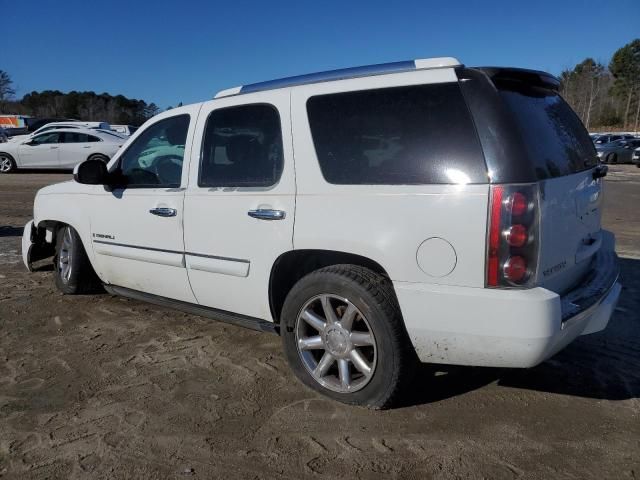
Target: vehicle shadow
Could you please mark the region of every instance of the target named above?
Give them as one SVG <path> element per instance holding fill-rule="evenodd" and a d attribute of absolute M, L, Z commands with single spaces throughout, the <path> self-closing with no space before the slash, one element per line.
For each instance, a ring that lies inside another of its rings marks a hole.
<path fill-rule="evenodd" d="M 22 227 L 4 226 L 0 226 L 0 237 L 15 237 L 22 236 L 24 228 Z"/>
<path fill-rule="evenodd" d="M 640 259 L 620 258 L 621 280 L 623 288 L 618 305 L 605 331 L 579 337 L 564 350 L 536 367 L 529 369 L 499 369 L 425 365 L 420 366 L 411 393 L 407 394 L 401 406 L 410 406 L 438 401 L 469 392 L 494 382 L 499 386 L 605 400 L 622 400 L 640 398 Z"/>

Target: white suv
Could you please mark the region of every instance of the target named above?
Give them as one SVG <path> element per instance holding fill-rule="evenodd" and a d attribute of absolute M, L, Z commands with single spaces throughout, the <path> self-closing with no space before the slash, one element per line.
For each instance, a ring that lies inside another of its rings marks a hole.
<path fill-rule="evenodd" d="M 33 221 L 26 226 L 22 245 L 25 265 L 54 254 L 55 282 L 63 293 L 76 294 L 102 283 L 107 291 L 281 335 L 285 354 L 295 373 L 306 385 L 344 402 L 379 408 L 391 405 L 410 378 L 415 361 L 499 367 L 532 367 L 553 355 L 578 336 L 604 329 L 621 291 L 612 234 L 601 230 L 602 180 L 607 168 L 599 165 L 592 142 L 576 115 L 557 93 L 558 79 L 542 72 L 499 68 L 467 68 L 451 57 L 346 69 L 244 86 L 220 92 L 213 101 L 172 109 L 147 122 L 108 163 L 88 160 L 76 168 L 75 181 L 46 187 L 37 193 Z"/>

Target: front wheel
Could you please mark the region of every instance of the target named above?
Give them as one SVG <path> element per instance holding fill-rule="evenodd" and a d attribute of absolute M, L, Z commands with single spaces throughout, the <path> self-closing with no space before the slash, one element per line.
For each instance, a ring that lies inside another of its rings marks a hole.
<path fill-rule="evenodd" d="M 56 287 L 64 294 L 76 294 L 89 293 L 98 289 L 99 281 L 92 267 L 86 253 L 81 240 L 77 232 L 71 226 L 64 226 L 57 231 L 56 242 L 56 253 L 54 257 L 54 275 Z"/>
<path fill-rule="evenodd" d="M 607 163 L 612 164 L 617 163 L 617 155 L 614 153 L 610 153 L 606 158 Z"/>
<path fill-rule="evenodd" d="M 8 154 L 0 153 L 0 174 L 10 173 L 15 172 L 16 168 L 16 164 L 12 157 Z"/>
<path fill-rule="evenodd" d="M 292 370 L 304 384 L 338 401 L 376 408 L 385 408 L 392 405 L 413 373 L 415 358 L 390 281 L 368 269 L 353 265 L 333 265 L 308 274 L 295 285 L 287 297 L 283 308 L 281 329 L 285 353 Z"/>

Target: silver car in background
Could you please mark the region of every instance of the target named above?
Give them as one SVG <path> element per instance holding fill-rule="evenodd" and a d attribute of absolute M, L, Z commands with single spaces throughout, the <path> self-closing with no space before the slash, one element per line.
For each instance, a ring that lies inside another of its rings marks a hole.
<path fill-rule="evenodd" d="M 631 160 L 631 162 L 640 168 L 640 148 L 636 148 L 633 152 Z"/>
<path fill-rule="evenodd" d="M 595 145 L 597 146 L 601 144 L 606 144 L 621 140 L 633 139 L 635 137 L 630 134 L 612 134 L 606 133 L 608 134 L 590 135 Z"/>
<path fill-rule="evenodd" d="M 600 144 L 596 143 L 596 149 L 598 157 L 602 162 L 611 164 L 618 163 L 631 163 L 633 150 L 640 147 L 640 139 L 636 138 L 630 138 L 632 139 L 618 140 L 608 143 Z"/>

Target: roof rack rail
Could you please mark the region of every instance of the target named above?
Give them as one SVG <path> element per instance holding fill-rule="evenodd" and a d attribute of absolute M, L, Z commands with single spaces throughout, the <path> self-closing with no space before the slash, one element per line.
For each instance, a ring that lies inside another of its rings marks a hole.
<path fill-rule="evenodd" d="M 456 58 L 450 57 L 436 57 L 438 58 L 421 59 L 363 66 L 346 68 L 289 77 L 234 87 L 217 92 L 214 98 L 218 98 L 242 94 L 301 85 L 368 76 L 378 75 L 416 70 L 457 67 L 462 65 Z"/>

